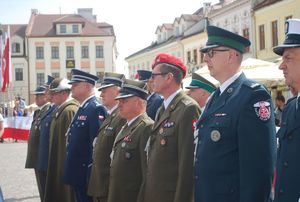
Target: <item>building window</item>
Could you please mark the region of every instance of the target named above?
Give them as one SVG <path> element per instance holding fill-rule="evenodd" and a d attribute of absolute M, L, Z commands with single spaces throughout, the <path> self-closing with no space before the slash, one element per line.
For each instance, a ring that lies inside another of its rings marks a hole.
<path fill-rule="evenodd" d="M 18 81 L 23 81 L 23 68 L 15 68 L 15 80 Z"/>
<path fill-rule="evenodd" d="M 176 36 L 179 36 L 179 27 L 177 25 L 176 30 Z"/>
<path fill-rule="evenodd" d="M 191 61 L 191 52 L 189 50 L 187 53 L 187 62 L 190 63 Z"/>
<path fill-rule="evenodd" d="M 202 64 L 204 61 L 204 55 L 201 51 L 200 54 L 200 60 Z"/>
<path fill-rule="evenodd" d="M 248 39 L 249 39 L 249 28 L 245 28 L 244 30 L 243 28 L 243 36 Z M 245 52 L 249 52 L 250 51 L 250 47 L 249 46 L 245 48 Z"/>
<path fill-rule="evenodd" d="M 42 47 L 36 47 L 36 59 L 44 59 L 44 48 Z"/>
<path fill-rule="evenodd" d="M 70 80 L 71 80 L 71 76 L 72 78 L 71 73 L 72 72 L 67 72 L 67 79 Z"/>
<path fill-rule="evenodd" d="M 44 74 L 45 73 L 37 73 L 37 86 L 40 86 L 44 84 L 45 83 Z"/>
<path fill-rule="evenodd" d="M 266 49 L 265 48 L 265 38 L 264 25 L 260 25 L 259 28 L 259 36 L 260 50 Z"/>
<path fill-rule="evenodd" d="M 99 79 L 98 78 L 97 83 L 102 83 L 103 81 L 104 73 L 102 72 L 96 72 L 96 75 Z"/>
<path fill-rule="evenodd" d="M 271 25 L 272 29 L 272 46 L 274 47 L 278 45 L 278 32 L 277 19 L 276 21 L 272 21 Z"/>
<path fill-rule="evenodd" d="M 74 57 L 74 47 L 72 46 L 67 46 L 66 49 L 67 53 L 65 54 L 67 54 L 67 58 L 69 59 L 73 59 Z"/>
<path fill-rule="evenodd" d="M 20 44 L 18 43 L 12 43 L 12 53 L 20 53 Z"/>
<path fill-rule="evenodd" d="M 79 33 L 79 29 L 77 23 L 76 25 L 72 25 L 72 32 L 75 33 Z"/>
<path fill-rule="evenodd" d="M 52 46 L 51 49 L 51 53 L 52 59 L 58 59 L 59 57 L 59 47 L 55 46 Z"/>
<path fill-rule="evenodd" d="M 103 58 L 103 46 L 96 46 L 96 58 Z"/>
<path fill-rule="evenodd" d="M 197 57 L 198 59 L 198 56 L 197 51 L 198 53 L 197 49 L 194 49 L 193 52 L 193 64 L 197 64 L 198 62 Z"/>
<path fill-rule="evenodd" d="M 60 25 L 60 33 L 66 33 L 66 25 Z"/>
<path fill-rule="evenodd" d="M 84 58 L 89 58 L 89 55 L 88 46 L 81 46 L 81 57 Z"/>
<path fill-rule="evenodd" d="M 57 78 L 61 77 L 60 76 L 59 72 L 52 72 L 52 77 Z"/>

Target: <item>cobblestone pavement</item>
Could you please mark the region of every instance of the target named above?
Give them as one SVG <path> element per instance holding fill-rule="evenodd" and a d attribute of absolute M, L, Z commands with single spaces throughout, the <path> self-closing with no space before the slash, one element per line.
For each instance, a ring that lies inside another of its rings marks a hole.
<path fill-rule="evenodd" d="M 40 201 L 34 173 L 33 169 L 24 169 L 27 151 L 27 142 L 22 141 L 17 143 L 6 140 L 5 139 L 6 143 L 0 143 L 0 185 L 4 196 L 5 202 L 36 202 Z"/>

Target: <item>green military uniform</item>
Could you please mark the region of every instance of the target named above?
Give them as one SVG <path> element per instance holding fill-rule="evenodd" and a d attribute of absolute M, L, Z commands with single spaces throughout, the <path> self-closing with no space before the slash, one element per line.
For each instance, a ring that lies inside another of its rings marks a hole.
<path fill-rule="evenodd" d="M 43 177 L 41 172 L 37 170 L 38 154 L 39 148 L 40 128 L 40 123 L 41 119 L 45 113 L 48 109 L 50 105 L 51 104 L 47 103 L 42 108 L 35 111 L 34 113 L 33 120 L 31 126 L 28 142 L 27 159 L 26 158 L 25 168 L 32 168 L 36 171 L 35 172 L 37 183 L 38 188 L 41 200 L 43 198 L 44 194 L 41 183 L 41 177 Z"/>
<path fill-rule="evenodd" d="M 193 184 L 193 155 L 194 149 L 193 138 L 194 128 L 193 124 L 198 119 L 200 112 L 199 105 L 182 91 L 181 90 L 174 98 L 168 106 L 166 110 L 164 110 L 164 104 L 160 108 L 154 124 L 152 134 L 150 138 L 150 147 L 147 147 L 148 153 L 148 164 L 145 188 L 144 202 L 188 202 L 192 200 Z"/>
<path fill-rule="evenodd" d="M 53 117 L 50 128 L 49 158 L 47 174 L 45 193 L 44 202 L 74 202 L 75 200 L 73 192 L 70 186 L 63 184 L 62 179 L 63 173 L 64 163 L 66 152 L 66 134 L 73 117 L 78 109 L 78 102 L 72 99 L 67 101 L 58 107 L 57 111 L 53 113 Z"/>
<path fill-rule="evenodd" d="M 123 128 L 123 129 L 117 137 L 114 144 L 112 158 L 110 175 L 109 192 L 108 202 L 130 202 L 141 201 L 138 199 L 138 195 L 141 195 L 141 185 L 145 178 L 147 164 L 146 159 L 145 146 L 150 134 L 153 123 L 152 119 L 147 116 L 146 113 L 144 113 L 141 115 L 128 126 Z"/>
<path fill-rule="evenodd" d="M 100 127 L 94 148 L 93 157 L 93 162 L 91 174 L 89 182 L 88 191 L 88 195 L 98 198 L 98 201 L 102 202 L 107 202 L 109 184 L 110 162 L 111 164 L 110 154 L 111 154 L 114 141 L 121 128 L 126 122 L 126 120 L 120 117 L 118 107 L 106 118 Z"/>

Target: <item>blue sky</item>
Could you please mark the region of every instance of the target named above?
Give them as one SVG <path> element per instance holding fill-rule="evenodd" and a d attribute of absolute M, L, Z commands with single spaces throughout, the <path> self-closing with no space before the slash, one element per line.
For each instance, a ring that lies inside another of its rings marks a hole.
<path fill-rule="evenodd" d="M 44 14 L 60 14 L 58 13 L 67 14 L 76 13 L 78 8 L 93 8 L 93 12 L 97 17 L 98 22 L 106 22 L 113 25 L 117 39 L 117 47 L 119 54 L 118 62 L 117 64 L 119 69 L 126 64 L 123 61 L 125 57 L 144 48 L 149 45 L 155 40 L 155 32 L 157 27 L 163 23 L 173 23 L 174 19 L 182 14 L 190 14 L 194 12 L 198 9 L 203 6 L 203 2 L 210 2 L 215 3 L 219 0 L 144 0 L 105 0 L 107 1 L 99 0 L 0 0 L 0 24 L 27 24 L 29 19 L 32 8 L 38 9 L 39 13 Z"/>

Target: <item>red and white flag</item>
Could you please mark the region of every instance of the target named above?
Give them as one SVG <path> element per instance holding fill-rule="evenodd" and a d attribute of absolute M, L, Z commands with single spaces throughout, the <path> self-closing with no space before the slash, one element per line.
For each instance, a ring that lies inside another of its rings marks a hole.
<path fill-rule="evenodd" d="M 10 28 L 8 24 L 7 32 L 3 35 L 5 35 L 4 42 L 4 47 L 3 51 L 1 55 L 1 91 L 4 92 L 8 86 L 10 81 L 11 67 L 11 60 L 10 41 Z"/>

